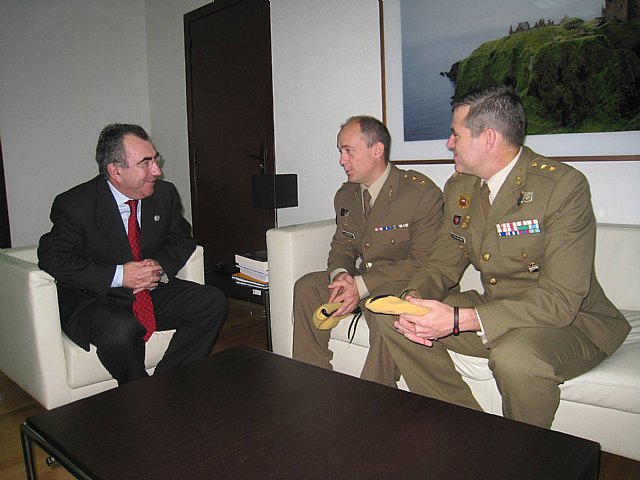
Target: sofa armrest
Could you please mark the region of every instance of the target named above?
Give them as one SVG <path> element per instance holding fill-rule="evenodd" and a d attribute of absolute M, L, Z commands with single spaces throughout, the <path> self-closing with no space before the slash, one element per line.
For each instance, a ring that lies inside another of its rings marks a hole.
<path fill-rule="evenodd" d="M 66 365 L 59 315 L 57 291 L 54 279 L 48 274 L 38 268 L 36 246 L 0 249 L 0 369 L 25 391 L 45 405 L 59 405 L 70 402 L 70 398 L 57 398 L 64 395 L 68 396 Z M 203 248 L 199 245 L 178 274 L 179 278 L 204 284 L 204 261 Z"/>
<path fill-rule="evenodd" d="M 40 270 L 35 262 L 35 255 L 36 246 L 0 250 L 0 340 L 0 369 L 10 378 L 28 393 L 36 398 L 45 398 L 48 392 L 61 390 L 45 386 L 48 382 L 66 378 L 64 355 L 59 317 L 57 293 L 54 279 L 44 271 Z"/>
<path fill-rule="evenodd" d="M 319 221 L 271 229 L 266 233 L 269 269 L 270 316 L 273 352 L 290 357 L 292 353 L 293 325 L 293 287 L 298 278 L 309 272 L 325 270 L 332 237 L 336 227 L 333 219 Z"/>
<path fill-rule="evenodd" d="M 188 280 L 196 283 L 203 284 L 205 283 L 204 270 L 204 259 L 203 246 L 197 245 L 195 250 L 180 271 L 175 275 L 182 280 Z"/>

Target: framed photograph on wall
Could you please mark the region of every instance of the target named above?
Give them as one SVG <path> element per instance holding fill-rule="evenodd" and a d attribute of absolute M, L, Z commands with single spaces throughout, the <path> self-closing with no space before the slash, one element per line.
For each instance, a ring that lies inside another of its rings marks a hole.
<path fill-rule="evenodd" d="M 639 18 L 614 19 L 608 5 L 620 3 L 607 0 L 561 0 L 549 2 L 486 0 L 458 0 L 451 2 L 432 2 L 424 0 L 380 0 L 383 95 L 384 118 L 394 140 L 392 159 L 397 163 L 452 163 L 452 155 L 446 148 L 451 116 L 451 100 L 456 90 L 469 85 L 486 83 L 489 75 L 516 85 L 517 89 L 538 94 L 523 95 L 529 121 L 536 133 L 527 132 L 526 144 L 541 154 L 568 161 L 611 160 L 640 160 L 640 72 L 632 49 L 621 57 L 630 65 L 627 70 L 611 71 L 605 64 L 613 54 L 602 50 L 598 38 L 614 27 L 617 38 L 627 34 L 632 38 L 620 42 L 633 42 L 637 52 Z M 595 78 L 605 85 L 594 92 Z M 596 113 L 588 113 L 589 102 Z M 505 64 L 514 66 L 505 73 Z M 551 86 L 544 83 L 550 79 L 554 82 Z"/>

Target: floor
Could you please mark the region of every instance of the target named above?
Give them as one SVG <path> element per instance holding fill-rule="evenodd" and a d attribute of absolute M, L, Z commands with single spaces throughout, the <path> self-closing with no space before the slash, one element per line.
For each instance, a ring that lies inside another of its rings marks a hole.
<path fill-rule="evenodd" d="M 26 418 L 44 411 L 42 407 L 3 374 L 0 371 L 0 480 L 20 480 L 25 478 L 25 473 L 20 443 L 19 430 L 20 423 Z M 266 324 L 263 306 L 249 301 L 230 299 L 230 315 L 221 332 L 220 337 L 214 348 L 214 352 L 222 351 L 237 345 L 249 345 L 265 349 L 267 345 Z M 640 463 L 618 456 L 602 453 L 599 480 L 640 480 Z M 50 480 L 73 479 L 71 475 L 59 466 L 49 467 L 46 463 L 46 454 L 36 446 L 35 450 L 38 479 Z"/>

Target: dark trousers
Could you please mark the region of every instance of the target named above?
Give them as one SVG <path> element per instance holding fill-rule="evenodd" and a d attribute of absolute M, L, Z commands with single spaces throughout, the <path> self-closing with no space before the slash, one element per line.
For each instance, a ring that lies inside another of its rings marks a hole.
<path fill-rule="evenodd" d="M 158 364 L 155 371 L 159 372 L 184 363 L 209 355 L 228 312 L 228 303 L 222 292 L 216 287 L 175 279 L 168 285 L 162 285 L 151 292 L 158 331 L 177 329 L 162 359 Z M 135 319 L 131 307 L 117 302 L 103 301 L 85 309 L 80 315 L 90 320 L 90 342 L 96 346 L 99 359 L 119 385 L 148 376 L 144 366 L 145 348 L 144 336 L 145 328 Z"/>

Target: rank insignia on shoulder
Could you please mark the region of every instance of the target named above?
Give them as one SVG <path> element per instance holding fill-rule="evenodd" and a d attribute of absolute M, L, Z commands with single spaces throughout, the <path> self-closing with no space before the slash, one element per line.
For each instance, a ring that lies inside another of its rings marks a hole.
<path fill-rule="evenodd" d="M 346 236 L 352 239 L 355 239 L 355 234 L 353 232 L 345 231 L 347 230 L 342 230 L 342 233 Z"/>
<path fill-rule="evenodd" d="M 344 208 L 341 208 L 340 212 L 340 216 L 349 216 L 349 210 Z"/>
<path fill-rule="evenodd" d="M 465 237 L 456 234 L 452 232 L 450 235 L 451 235 L 451 238 L 457 241 L 462 243 L 466 243 L 466 241 Z"/>
<path fill-rule="evenodd" d="M 458 198 L 458 202 L 457 203 L 459 208 L 467 208 L 469 207 L 469 203 L 471 199 L 470 195 L 466 193 L 462 193 Z"/>

